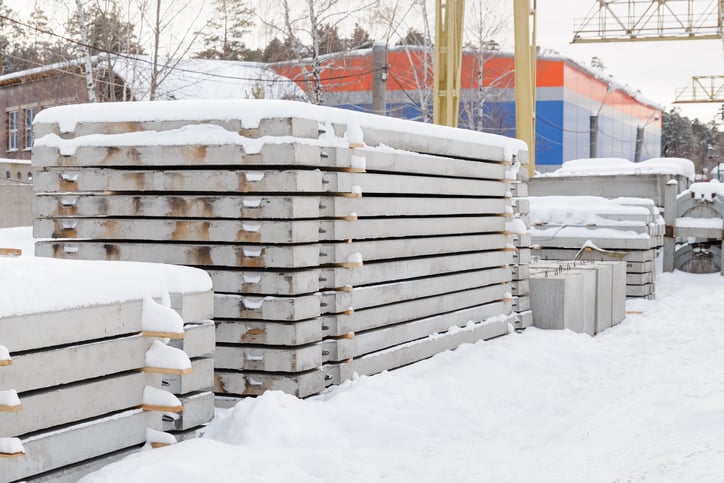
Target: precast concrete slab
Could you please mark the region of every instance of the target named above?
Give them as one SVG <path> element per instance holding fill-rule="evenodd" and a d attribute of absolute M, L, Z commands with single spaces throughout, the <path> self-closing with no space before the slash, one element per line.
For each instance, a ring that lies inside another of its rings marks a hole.
<path fill-rule="evenodd" d="M 20 315 L 0 318 L 0 334 L 2 334 L 2 343 L 11 353 L 69 344 L 137 333 L 141 332 L 141 322 L 142 300 L 130 301 L 76 308 L 62 311 Z"/>
<path fill-rule="evenodd" d="M 581 251 L 580 248 L 567 248 L 543 247 L 538 245 L 532 248 L 532 255 L 534 259 L 547 260 L 572 260 L 579 254 L 578 260 L 603 261 L 614 261 L 637 262 L 637 263 L 654 261 L 656 257 L 656 249 L 652 248 L 643 250 L 620 250 L 613 253 L 607 253 L 594 250 L 585 250 Z"/>
<path fill-rule="evenodd" d="M 323 340 L 324 362 L 338 362 L 428 337 L 432 334 L 445 332 L 454 327 L 463 327 L 471 323 L 477 323 L 499 315 L 507 315 L 511 312 L 508 304 L 500 302 L 492 303 L 449 313 L 434 316 L 405 323 L 362 332 L 357 332 L 348 337 Z"/>
<path fill-rule="evenodd" d="M 316 268 L 322 265 L 345 265 L 361 256 L 363 262 L 489 250 L 498 250 L 488 252 L 495 260 L 495 265 L 512 264 L 514 253 L 501 251 L 505 246 L 505 235 L 492 234 L 415 238 L 388 239 L 381 243 L 377 241 L 359 241 L 318 244 L 307 244 L 286 246 L 262 244 L 204 244 L 171 242 L 161 243 L 120 242 L 110 241 L 106 243 L 80 240 L 64 241 L 40 241 L 36 243 L 36 256 L 45 256 L 58 258 L 156 262 L 189 265 L 200 267 L 224 267 L 274 269 Z"/>
<path fill-rule="evenodd" d="M 599 262 L 611 265 L 612 269 L 612 325 L 615 326 L 622 322 L 625 318 L 625 303 L 627 294 L 626 275 L 626 266 L 624 262 L 604 261 L 606 262 Z"/>
<path fill-rule="evenodd" d="M 82 145 L 83 140 L 75 138 L 72 154 L 65 154 L 65 149 L 42 145 L 34 146 L 33 161 L 35 167 L 111 167 L 162 168 L 186 166 L 203 167 L 280 166 L 318 168 L 324 166 L 335 166 L 328 163 L 328 157 L 322 157 L 322 146 L 306 143 L 302 140 L 290 138 L 288 143 L 265 143 L 262 139 L 255 143 L 254 152 L 247 152 L 243 144 L 198 144 L 178 145 L 160 144 L 129 146 L 119 145 L 108 146 Z"/>
<path fill-rule="evenodd" d="M 483 195 L 490 197 L 504 198 L 508 189 L 505 182 L 500 181 L 467 179 L 463 178 L 448 178 L 427 176 L 405 175 L 396 175 L 372 173 L 348 173 L 344 172 L 334 173 L 325 172 L 323 175 L 325 187 L 324 192 L 349 193 L 361 192 L 362 196 L 369 194 L 423 195 L 428 195 L 432 193 L 439 196 L 466 196 L 479 197 Z"/>
<path fill-rule="evenodd" d="M 655 287 L 653 283 L 648 284 L 638 285 L 626 285 L 626 297 L 646 297 L 655 294 Z"/>
<path fill-rule="evenodd" d="M 445 156 L 439 156 L 417 153 L 394 151 L 368 147 L 351 149 L 337 147 L 339 148 L 326 148 L 325 153 L 329 158 L 331 165 L 339 167 L 349 167 L 362 164 L 366 171 L 396 173 L 415 173 L 438 176 L 500 180 L 504 179 L 506 166 L 499 162 L 490 162 L 483 160 L 472 162 L 467 159 L 458 159 Z M 358 159 L 353 163 L 353 157 Z"/>
<path fill-rule="evenodd" d="M 513 297 L 512 304 L 512 310 L 515 312 L 524 312 L 530 310 L 530 298 L 528 294 L 523 296 L 519 296 Z"/>
<path fill-rule="evenodd" d="M 269 195 L 236 195 L 232 194 L 218 195 L 131 195 L 95 193 L 37 194 L 33 200 L 33 210 L 37 218 L 52 218 L 75 217 L 82 218 L 105 217 L 195 218 L 232 219 L 299 219 L 400 216 L 427 216 L 489 214 L 505 214 L 506 200 L 502 198 L 438 198 L 433 196 L 423 197 L 385 197 L 365 196 L 361 197 Z"/>
<path fill-rule="evenodd" d="M 186 395 L 179 397 L 183 407 L 181 412 L 174 415 L 176 417 L 165 417 L 163 421 L 163 431 L 187 431 L 193 428 L 197 428 L 211 421 L 214 416 L 214 394 L 210 391 L 204 391 Z"/>
<path fill-rule="evenodd" d="M 591 230 L 590 235 L 583 235 L 574 237 L 570 236 L 557 236 L 553 237 L 543 234 L 539 235 L 533 234 L 532 243 L 534 247 L 538 246 L 546 248 L 560 248 L 579 249 L 584 246 L 587 242 L 591 242 L 601 249 L 626 251 L 637 250 L 648 250 L 658 246 L 655 239 L 645 234 L 637 235 L 629 237 L 611 237 L 598 235 L 596 230 Z"/>
<path fill-rule="evenodd" d="M 90 381 L 19 394 L 22 409 L 17 412 L 0 412 L 0 437 L 21 437 L 26 434 L 120 411 L 138 407 L 142 404 L 145 384 L 145 375 L 140 372 L 131 372 Z"/>
<path fill-rule="evenodd" d="M 503 300 L 506 294 L 510 292 L 510 287 L 506 284 L 499 284 L 490 286 L 440 295 L 355 311 L 348 314 L 340 314 L 323 317 L 324 325 L 329 329 L 324 333 L 328 336 L 341 336 L 353 332 L 362 331 L 431 316 L 437 314 L 455 311 L 479 305 Z M 501 313 L 511 313 L 510 302 L 506 302 L 507 308 L 501 310 Z"/>
<path fill-rule="evenodd" d="M 206 125 L 218 126 L 228 131 L 236 132 L 245 137 L 256 138 L 267 136 L 288 136 L 313 139 L 317 139 L 320 133 L 318 122 L 314 120 L 290 117 L 270 117 L 268 118 L 260 119 L 258 124 L 253 127 L 246 126 L 241 119 L 209 119 L 201 121 L 194 119 L 173 119 L 142 121 L 105 122 L 97 122 L 81 121 L 74 124 L 71 130 L 62 129 L 57 123 L 37 123 L 33 124 L 34 134 L 36 139 L 48 134 L 62 135 L 70 139 L 93 134 L 112 134 L 112 135 L 142 131 L 167 131 L 181 129 L 189 125 L 201 124 Z"/>
<path fill-rule="evenodd" d="M 101 469 L 106 466 L 121 460 L 141 450 L 141 445 L 132 447 L 102 455 L 101 457 L 93 458 L 80 462 L 71 464 L 55 470 L 32 476 L 32 479 L 25 480 L 34 483 L 76 483 L 85 476 Z"/>
<path fill-rule="evenodd" d="M 296 346 L 315 343 L 321 340 L 324 334 L 322 329 L 323 323 L 321 318 L 295 322 L 278 322 L 228 319 L 216 319 L 216 338 L 218 343 L 237 344 L 249 344 L 283 346 Z"/>
<path fill-rule="evenodd" d="M 204 292 L 169 293 L 170 307 L 179 314 L 185 323 L 193 323 L 198 322 L 212 318 L 213 314 L 213 290 L 203 291 Z"/>
<path fill-rule="evenodd" d="M 258 396 L 269 390 L 277 390 L 300 397 L 304 397 L 319 393 L 325 388 L 325 375 L 319 368 L 308 372 L 293 374 L 276 374 L 260 372 L 215 370 L 215 394 L 223 396 L 233 395 L 240 396 Z"/>
<path fill-rule="evenodd" d="M 133 370 L 141 370 L 145 365 L 145 354 L 152 341 L 139 334 L 83 344 L 70 345 L 52 349 L 12 354 L 13 360 L 11 365 L 4 367 L 0 371 L 0 388 L 14 389 L 19 393 L 68 384 Z M 37 368 L 44 368 L 40 372 Z"/>
<path fill-rule="evenodd" d="M 169 219 L 82 218 L 39 219 L 34 222 L 33 233 L 36 238 L 81 238 L 97 240 L 181 241 L 202 242 L 277 243 L 283 244 L 349 240 L 430 236 L 503 232 L 506 220 L 501 216 L 407 218 L 403 219 L 393 218 L 345 220 L 310 220 L 276 221 L 265 220 Z"/>
<path fill-rule="evenodd" d="M 514 296 L 523 296 L 529 294 L 530 290 L 529 280 L 513 280 L 510 285 L 511 293 Z"/>
<path fill-rule="evenodd" d="M 213 389 L 214 379 L 214 360 L 210 357 L 191 358 L 191 363 L 192 369 L 190 373 L 184 374 L 166 374 L 162 375 L 162 388 L 167 391 L 177 395 L 182 395 L 197 391 L 204 391 Z"/>
<path fill-rule="evenodd" d="M 33 178 L 33 187 L 36 193 L 46 193 L 61 192 L 65 193 L 84 192 L 154 192 L 171 193 L 194 192 L 221 193 L 254 193 L 283 192 L 316 193 L 324 192 L 323 173 L 315 170 L 309 171 L 295 170 L 285 171 L 263 170 L 160 170 L 151 171 L 130 170 L 119 170 L 107 168 L 75 168 L 49 167 L 35 172 Z M 334 178 L 335 173 L 325 173 L 325 177 Z"/>
<path fill-rule="evenodd" d="M 257 371 L 295 373 L 307 371 L 320 367 L 323 361 L 323 345 L 319 342 L 305 346 L 289 347 L 225 345 L 221 343 L 217 348 L 214 359 L 216 370 L 223 369 Z"/>
<path fill-rule="evenodd" d="M 111 415 L 107 417 L 77 424 L 46 432 L 37 433 L 21 440 L 26 453 L 24 457 L 12 458 L 0 458 L 0 481 L 13 481 L 23 479 L 77 462 L 83 461 L 143 443 L 146 438 L 146 418 L 142 410 L 134 409 Z M 90 440 L 94 444 L 87 444 Z"/>
<path fill-rule="evenodd" d="M 288 321 L 298 321 L 318 317 L 322 312 L 322 296 L 318 294 L 303 295 L 288 297 L 278 297 L 270 296 L 258 297 L 242 295 L 217 293 L 215 297 L 215 317 L 222 318 L 231 318 L 261 320 Z"/>
<path fill-rule="evenodd" d="M 327 385 L 338 384 L 346 380 L 352 379 L 356 375 L 370 375 L 425 359 L 446 350 L 451 350 L 464 343 L 469 343 L 489 339 L 507 334 L 508 330 L 508 322 L 512 323 L 513 318 L 512 317 L 499 317 L 493 320 L 471 325 L 462 329 L 439 334 L 381 351 L 372 353 L 362 357 L 338 364 L 326 364 L 323 368 L 327 381 Z"/>
<path fill-rule="evenodd" d="M 655 274 L 651 272 L 644 273 L 627 273 L 626 278 L 626 285 L 640 285 L 654 283 L 655 281 Z"/>

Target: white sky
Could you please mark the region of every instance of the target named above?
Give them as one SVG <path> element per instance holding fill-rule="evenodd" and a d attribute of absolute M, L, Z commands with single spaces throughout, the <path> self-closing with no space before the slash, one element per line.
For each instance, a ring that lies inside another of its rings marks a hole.
<path fill-rule="evenodd" d="M 713 40 L 621 43 L 571 44 L 574 20 L 586 17 L 594 4 L 594 0 L 539 0 L 537 4 L 538 22 L 537 43 L 544 49 L 553 49 L 564 55 L 589 64 L 592 57 L 597 56 L 603 61 L 606 71 L 619 81 L 641 91 L 644 96 L 669 108 L 675 97 L 676 91 L 690 84 L 692 76 L 724 75 L 724 42 Z M 707 122 L 716 116 L 721 106 L 717 103 L 704 104 L 678 104 L 684 115 Z M 32 8 L 33 2 L 26 0 L 6 0 L 5 4 L 24 15 Z M 512 30 L 512 0 L 488 0 L 493 4 L 498 3 L 509 17 Z M 58 8 L 62 1 L 54 0 L 45 9 L 49 11 Z M 367 19 L 361 19 L 361 23 L 371 32 L 380 30 L 364 24 Z M 433 3 L 429 0 L 428 12 L 434 11 Z M 505 41 L 503 46 L 512 48 L 512 43 Z M 413 0 L 398 0 L 403 4 L 408 4 Z M 191 0 L 196 5 L 202 4 L 201 0 Z M 247 43 L 252 45 L 257 44 L 251 38 Z M 414 25 L 419 30 L 423 29 L 421 25 Z M 511 34 L 507 40 L 513 39 Z M 73 7 L 75 2 L 69 2 Z"/>

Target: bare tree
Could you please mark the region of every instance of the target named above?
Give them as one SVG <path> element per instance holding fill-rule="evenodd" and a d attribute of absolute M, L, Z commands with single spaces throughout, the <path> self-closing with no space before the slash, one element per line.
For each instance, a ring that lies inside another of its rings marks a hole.
<path fill-rule="evenodd" d="M 276 36 L 280 36 L 288 41 L 297 60 L 306 66 L 304 74 L 311 100 L 314 104 L 324 104 L 324 88 L 322 74 L 331 65 L 333 60 L 344 55 L 344 51 L 324 56 L 323 38 L 325 33 L 336 32 L 354 19 L 359 19 L 365 12 L 369 12 L 378 4 L 378 0 L 366 0 L 353 4 L 349 1 L 335 0 L 304 0 L 300 2 L 293 2 L 289 0 L 276 0 L 272 2 L 263 2 L 267 10 L 259 8 L 261 22 Z M 351 43 L 347 45 L 347 51 L 356 48 Z M 277 20 L 281 15 L 283 22 Z M 363 40 L 369 42 L 368 38 Z"/>

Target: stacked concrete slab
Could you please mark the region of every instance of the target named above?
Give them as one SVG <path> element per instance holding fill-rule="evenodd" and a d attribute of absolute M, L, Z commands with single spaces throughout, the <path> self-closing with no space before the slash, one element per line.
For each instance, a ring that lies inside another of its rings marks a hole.
<path fill-rule="evenodd" d="M 46 300 L 58 298 L 55 293 L 36 292 L 37 300 L 27 310 L 0 317 L 0 482 L 30 479 L 37 481 L 73 481 L 114 458 L 120 458 L 146 444 L 153 446 L 171 443 L 179 438 L 163 430 L 193 430 L 210 421 L 213 416 L 212 373 L 198 374 L 199 382 L 178 399 L 164 388 L 165 381 L 177 377 L 190 377 L 192 368 L 183 352 L 163 344 L 169 339 L 205 347 L 206 355 L 213 351 L 213 331 L 197 332 L 196 325 L 207 326 L 213 307 L 212 291 L 172 293 L 172 309 L 148 297 L 114 299 L 117 288 L 116 272 L 109 268 L 107 286 L 100 290 L 103 295 L 98 302 L 85 296 L 86 304 L 45 310 Z M 153 330 L 159 310 L 180 314 L 173 316 L 190 323 L 186 329 L 158 332 Z M 98 286 L 86 287 L 78 277 L 76 263 L 68 263 L 67 269 L 71 277 L 46 280 L 50 285 L 75 283 L 77 290 L 99 292 Z M 183 428 L 171 427 L 163 421 L 167 414 L 183 421 Z M 31 264 L 34 270 L 46 272 L 47 260 L 35 259 Z M 102 271 L 106 268 L 94 265 L 93 271 Z M 4 274 L 12 273 L 4 264 Z M 189 412 L 195 414 L 192 422 L 188 417 Z"/>
<path fill-rule="evenodd" d="M 515 165 L 507 171 L 507 176 L 512 199 L 512 217 L 506 225 L 506 231 L 509 235 L 511 244 L 508 248 L 514 255 L 512 291 L 513 309 L 516 317 L 514 325 L 516 329 L 523 329 L 532 325 L 533 319 L 530 302 L 529 293 L 530 287 L 528 282 L 530 270 L 529 265 L 531 259 L 530 206 L 528 199 L 527 184 L 529 177 L 529 172 L 527 164 Z"/>
<path fill-rule="evenodd" d="M 545 329 L 568 329 L 578 333 L 584 333 L 593 336 L 625 320 L 626 274 L 624 262 L 595 261 L 569 261 L 535 261 L 531 262 L 530 287 L 530 297 L 533 310 L 533 326 Z"/>
<path fill-rule="evenodd" d="M 504 138 L 302 104 L 260 101 L 217 104 L 174 103 L 167 112 L 146 115 L 143 105 L 135 112 L 101 115 L 92 106 L 82 107 L 73 125 L 64 126 L 67 112 L 49 110 L 35 122 L 35 236 L 58 239 L 38 244 L 37 254 L 66 258 L 156 261 L 204 267 L 214 280 L 217 347 L 215 365 L 217 402 L 277 388 L 304 397 L 358 374 L 369 374 L 404 365 L 466 342 L 503 335 L 512 319 L 511 284 L 516 259 L 506 227 L 512 212 L 512 198 L 505 177 L 507 167 L 526 158 L 524 144 Z"/>
<path fill-rule="evenodd" d="M 530 197 L 532 220 L 531 232 L 533 247 L 532 253 L 535 260 L 560 260 L 625 261 L 627 266 L 626 293 L 627 297 L 642 297 L 653 298 L 655 294 L 656 253 L 663 245 L 665 226 L 657 208 L 651 200 L 640 198 L 619 198 L 611 200 L 596 197 L 553 196 L 549 197 Z"/>

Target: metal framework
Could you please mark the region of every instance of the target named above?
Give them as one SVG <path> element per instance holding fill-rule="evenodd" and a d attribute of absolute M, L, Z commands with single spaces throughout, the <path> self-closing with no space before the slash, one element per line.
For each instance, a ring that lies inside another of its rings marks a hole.
<path fill-rule="evenodd" d="M 526 142 L 529 150 L 529 176 L 533 178 L 535 171 L 535 116 L 536 94 L 536 0 L 519 0 L 514 0 L 515 61 L 516 131 L 516 137 Z"/>
<path fill-rule="evenodd" d="M 724 0 L 597 0 L 589 16 L 574 23 L 573 43 L 617 42 L 634 40 L 646 41 L 701 39 L 724 39 Z"/>
<path fill-rule="evenodd" d="M 693 76 L 690 84 L 684 88 L 677 91 L 674 104 L 695 103 L 724 103 L 724 75 L 716 76 Z"/>
<path fill-rule="evenodd" d="M 456 127 L 458 122 L 459 100 L 461 80 L 462 44 L 464 5 L 464 0 L 436 0 L 436 31 L 434 53 L 434 87 L 433 110 L 433 122 L 437 124 Z"/>

